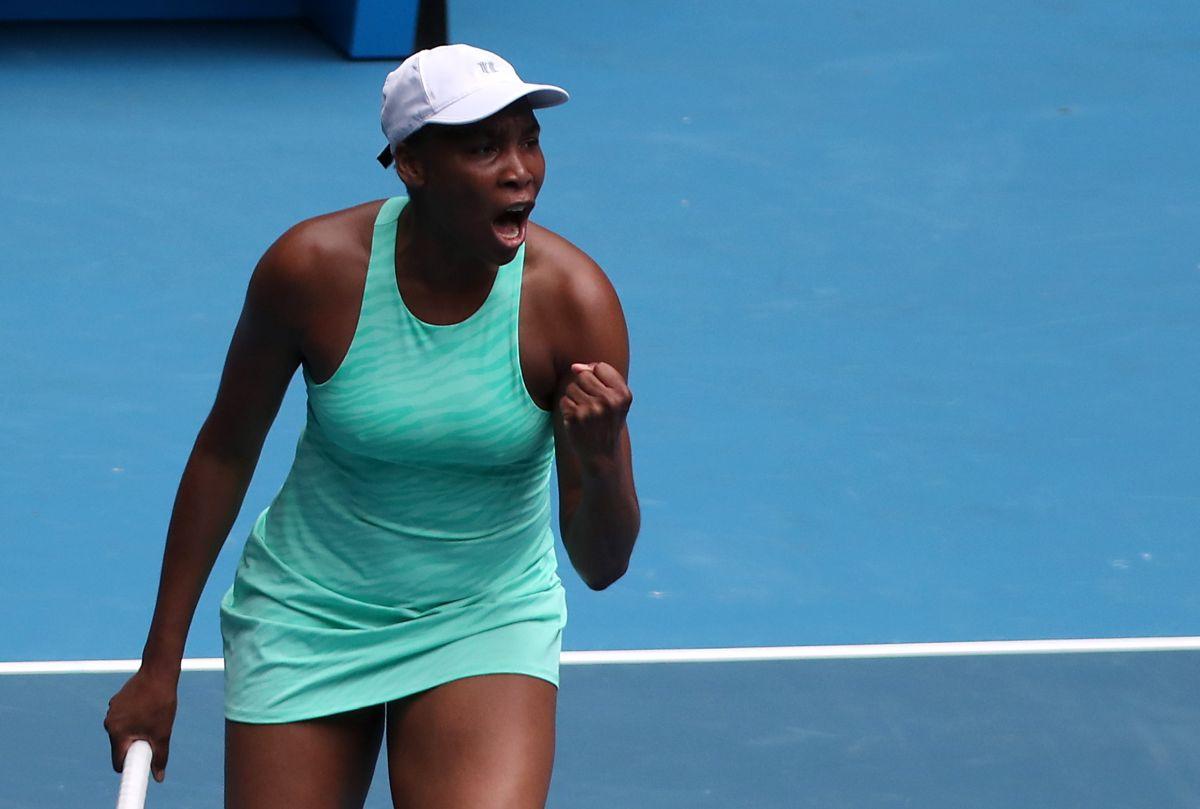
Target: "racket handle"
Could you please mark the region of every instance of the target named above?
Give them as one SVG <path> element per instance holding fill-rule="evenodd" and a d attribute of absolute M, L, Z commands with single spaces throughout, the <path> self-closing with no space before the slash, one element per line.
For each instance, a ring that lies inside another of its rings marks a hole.
<path fill-rule="evenodd" d="M 146 797 L 152 752 L 150 744 L 143 740 L 135 740 L 129 748 L 125 757 L 117 802 L 116 809 L 143 809 Z"/>

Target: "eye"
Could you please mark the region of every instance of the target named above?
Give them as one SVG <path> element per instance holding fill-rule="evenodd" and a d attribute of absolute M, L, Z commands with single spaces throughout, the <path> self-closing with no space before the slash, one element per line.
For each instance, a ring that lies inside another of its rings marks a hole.
<path fill-rule="evenodd" d="M 540 139 L 536 136 L 532 137 L 528 138 L 524 141 L 524 146 L 531 149 L 540 146 Z"/>
<path fill-rule="evenodd" d="M 473 144 L 468 150 L 470 154 L 478 156 L 486 156 L 496 151 L 496 145 L 491 142 Z"/>

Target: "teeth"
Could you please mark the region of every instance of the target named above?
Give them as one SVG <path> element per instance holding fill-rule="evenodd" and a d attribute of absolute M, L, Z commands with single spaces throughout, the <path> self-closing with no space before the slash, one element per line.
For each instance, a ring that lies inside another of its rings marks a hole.
<path fill-rule="evenodd" d="M 524 204 L 518 204 L 509 207 L 505 210 L 508 212 L 519 212 L 523 211 L 525 207 Z"/>

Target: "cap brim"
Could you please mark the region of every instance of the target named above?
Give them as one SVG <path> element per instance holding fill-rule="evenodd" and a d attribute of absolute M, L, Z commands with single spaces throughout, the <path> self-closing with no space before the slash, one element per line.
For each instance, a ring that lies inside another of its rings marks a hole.
<path fill-rule="evenodd" d="M 450 125 L 473 123 L 484 119 L 522 98 L 527 98 L 532 108 L 539 109 L 560 105 L 570 100 L 568 92 L 558 86 L 513 82 L 509 83 L 488 85 L 448 105 L 439 112 L 421 123 L 434 123 Z M 377 157 L 378 162 L 387 169 L 394 161 L 390 144 L 382 150 Z"/>
<path fill-rule="evenodd" d="M 448 105 L 425 122 L 451 125 L 473 123 L 484 119 L 523 98 L 528 99 L 532 108 L 539 109 L 560 105 L 569 100 L 569 94 L 560 87 L 520 82 L 487 85 Z"/>

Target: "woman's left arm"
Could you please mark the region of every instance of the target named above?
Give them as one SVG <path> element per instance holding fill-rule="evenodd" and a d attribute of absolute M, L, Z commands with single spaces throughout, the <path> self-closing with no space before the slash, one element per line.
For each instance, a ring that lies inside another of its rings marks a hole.
<path fill-rule="evenodd" d="M 633 400 L 628 384 L 629 350 L 627 328 L 617 294 L 601 269 L 588 259 L 571 268 L 562 314 L 570 319 L 570 327 L 561 331 L 563 345 L 557 354 L 558 378 L 554 417 L 560 509 L 560 531 L 572 565 L 592 590 L 603 590 L 626 572 L 640 526 L 640 511 L 633 478 L 631 443 L 625 417 Z"/>

